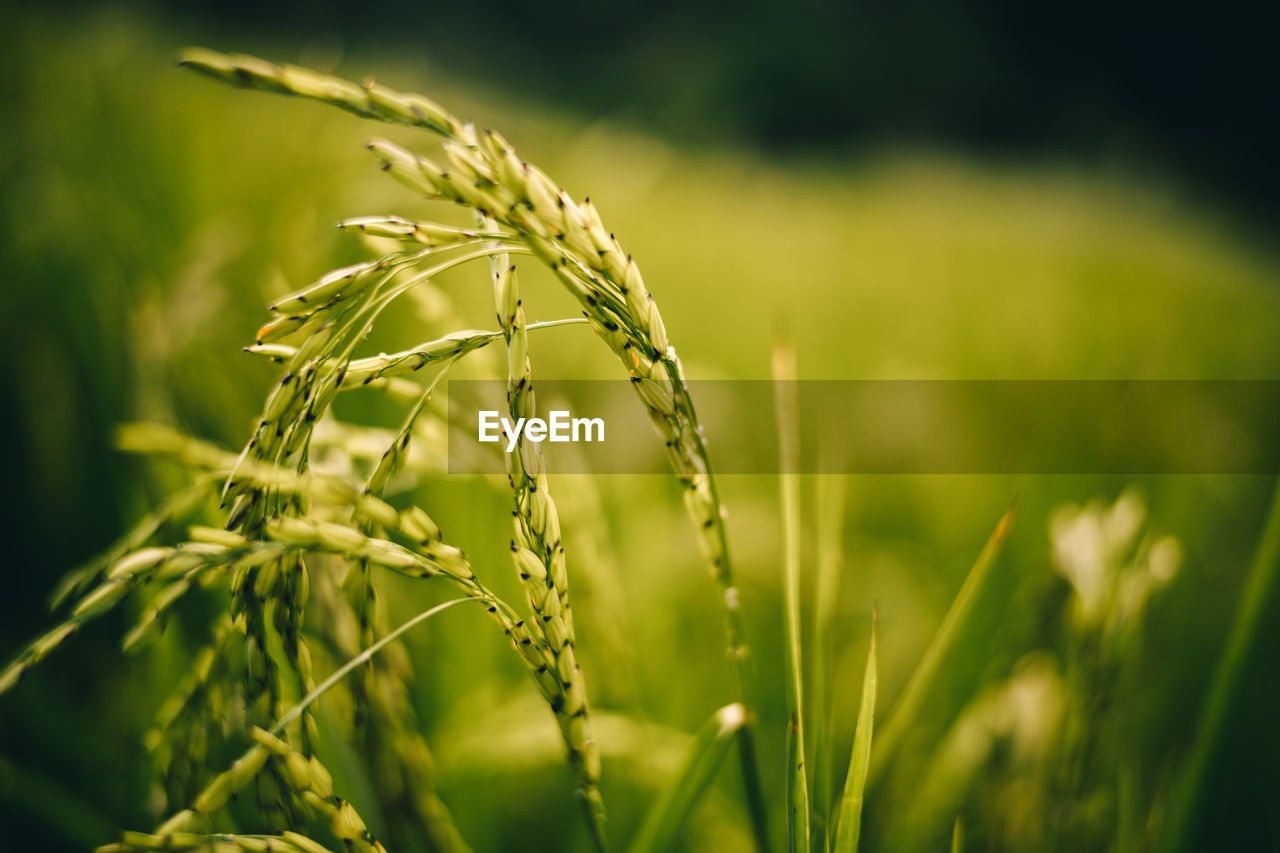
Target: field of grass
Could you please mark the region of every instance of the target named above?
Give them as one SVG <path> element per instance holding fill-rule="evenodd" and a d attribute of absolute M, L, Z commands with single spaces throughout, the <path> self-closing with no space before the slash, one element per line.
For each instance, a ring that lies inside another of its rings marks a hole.
<path fill-rule="evenodd" d="M 1280 700 L 1269 660 L 1280 645 L 1273 591 L 1247 582 L 1275 486 L 1270 477 L 900 476 L 800 480 L 799 556 L 810 712 L 828 697 L 830 762 L 808 784 L 828 802 L 843 783 L 855 734 L 874 606 L 878 609 L 876 734 L 895 738 L 884 766 L 874 756 L 862 820 L 861 850 L 945 850 L 959 813 L 969 850 L 1071 850 L 1266 849 L 1280 840 L 1280 743 L 1272 725 Z M 399 56 L 347 55 L 336 71 L 429 96 L 503 134 L 579 199 L 587 195 L 639 263 L 690 378 L 768 379 L 774 339 L 791 337 L 801 379 L 1233 379 L 1280 377 L 1280 260 L 1222 211 L 1205 209 L 1168 179 L 1065 164 L 987 162 L 916 148 L 781 163 L 749 150 L 680 147 L 610 119 L 540 111 Z M 158 420 L 230 449 L 245 443 L 280 368 L 244 353 L 274 299 L 374 250 L 333 223 L 362 214 L 443 215 L 377 170 L 363 143 L 376 134 L 423 152 L 431 140 L 409 129 L 374 125 L 316 104 L 235 90 L 177 69 L 172 58 L 187 36 L 128 19 L 92 18 L 70 27 L 20 19 L 5 45 L 3 167 L 2 399 L 9 475 L 0 654 L 5 662 L 54 621 L 45 604 L 59 576 L 102 550 L 190 475 L 178 466 L 119 454 L 112 446 L 117 423 Z M 738 696 L 734 668 L 725 658 L 720 592 L 706 572 L 674 478 L 552 476 L 573 580 L 578 658 L 589 689 L 612 846 L 624 849 L 699 726 Z M 134 599 L 87 628 L 0 698 L 0 848 L 80 851 L 154 824 L 183 804 L 166 801 L 143 736 L 229 600 L 220 586 L 188 597 L 158 643 L 124 656 L 118 643 L 144 610 Z M 432 755 L 434 787 L 474 850 L 589 849 L 555 722 L 503 637 L 476 608 L 457 607 L 414 629 L 389 667 L 414 672 L 405 696 Z M 719 480 L 753 654 L 755 731 L 775 848 L 781 849 L 788 777 L 782 511 L 776 477 L 728 476 Z M 523 594 L 507 558 L 511 498 L 503 481 L 426 475 L 413 493 L 496 593 L 514 602 Z M 396 351 L 458 328 L 494 328 L 492 287 L 473 264 L 396 303 L 358 354 Z M 432 849 L 377 792 L 385 780 L 348 730 L 351 702 L 337 691 L 317 704 L 318 753 L 389 851 Z M 747 850 L 752 842 L 736 757 L 729 758 L 677 836 L 682 850 Z M 892 712 L 997 523 L 1016 502 L 1011 529 L 909 722 L 892 730 Z M 530 335 L 532 370 L 541 378 L 622 378 L 618 362 L 585 326 Z M 1205 706 L 1234 626 L 1254 606 L 1258 628 L 1240 640 L 1238 689 L 1222 710 L 1221 735 L 1195 763 Z M 578 315 L 576 304 L 547 270 L 522 259 L 521 283 L 528 322 Z M 436 585 L 380 575 L 387 625 L 396 625 L 443 599 Z M 399 411 L 366 397 L 337 407 L 343 419 L 393 427 Z M 1087 612 L 1079 564 L 1102 564 L 1110 610 Z M 225 769 L 247 743 L 234 737 L 209 747 L 204 777 Z M 211 36 L 212 46 L 325 65 L 323 48 L 299 57 Z M 839 571 L 839 598 L 812 606 L 824 558 Z M 479 355 L 473 376 L 505 369 L 500 345 Z M 1155 578 L 1148 598 L 1117 590 L 1138 576 Z M 1171 811 L 1190 815 L 1178 838 L 1161 837 Z M 813 670 L 814 647 L 826 644 L 830 676 Z M 317 654 L 318 678 L 341 661 Z M 819 525 L 840 494 L 844 511 Z"/>

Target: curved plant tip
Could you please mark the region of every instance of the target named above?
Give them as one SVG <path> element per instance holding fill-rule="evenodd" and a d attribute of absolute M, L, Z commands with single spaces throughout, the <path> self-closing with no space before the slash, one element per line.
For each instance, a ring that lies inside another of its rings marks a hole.
<path fill-rule="evenodd" d="M 674 777 L 650 809 L 639 831 L 628 849 L 628 853 L 656 853 L 669 849 L 693 808 L 709 785 L 728 752 L 735 735 L 747 724 L 748 715 L 743 704 L 735 703 L 719 709 L 694 737 Z"/>

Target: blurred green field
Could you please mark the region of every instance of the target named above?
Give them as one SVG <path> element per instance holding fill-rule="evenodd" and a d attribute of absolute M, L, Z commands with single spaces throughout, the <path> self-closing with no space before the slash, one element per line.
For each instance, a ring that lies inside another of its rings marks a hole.
<path fill-rule="evenodd" d="M 48 624 L 43 601 L 62 572 L 101 549 L 184 476 L 173 467 L 121 456 L 110 447 L 113 424 L 157 419 L 230 447 L 242 444 L 276 372 L 244 353 L 272 298 L 374 251 L 332 223 L 360 214 L 428 215 L 430 208 L 381 174 L 361 145 L 372 135 L 426 147 L 412 131 L 373 125 L 313 104 L 230 90 L 176 69 L 171 58 L 184 38 L 201 34 L 220 47 L 324 66 L 423 93 L 502 132 L 578 197 L 588 195 L 640 264 L 691 378 L 767 378 L 775 333 L 795 338 L 801 378 L 1272 378 L 1280 376 L 1280 260 L 1222 211 L 1202 208 L 1170 179 L 1067 164 L 978 162 L 941 151 L 895 150 L 784 163 L 747 150 L 681 147 L 606 118 L 533 111 L 509 97 L 399 56 L 339 55 L 319 44 L 299 58 L 213 34 L 167 31 L 127 17 L 97 17 L 69 25 L 22 17 L 5 37 L 0 154 L 4 211 L 0 354 L 8 480 L 0 658 Z M 847 477 L 843 590 L 838 606 L 834 741 L 848 755 L 874 601 L 880 609 L 880 719 L 892 706 L 991 529 L 1016 499 L 1016 525 L 975 619 L 888 777 L 868 798 L 864 850 L 944 849 L 951 818 L 926 813 L 937 747 L 981 690 L 1003 683 L 1029 651 L 1044 649 L 1059 670 L 1071 645 L 1067 583 L 1053 570 L 1048 523 L 1055 506 L 1120 496 L 1130 477 Z M 1124 850 L 1168 796 L 1234 615 L 1273 486 L 1267 477 L 1139 477 L 1152 530 L 1178 537 L 1184 558 L 1174 581 L 1155 596 L 1102 694 L 1077 698 L 1105 715 L 1071 717 L 1099 734 L 1079 791 L 1109 791 L 1080 804 L 1021 798 L 1017 762 L 999 753 L 960 797 L 974 850 Z M 579 523 L 566 522 L 584 668 L 600 721 L 612 834 L 627 839 L 686 736 L 735 694 L 714 586 L 702 567 L 673 481 L 643 477 L 562 478 L 552 485 Z M 22 841 L 12 849 L 79 850 L 156 821 L 141 733 L 223 601 L 191 602 L 157 647 L 129 659 L 116 650 L 128 620 L 107 617 L 0 700 L 0 836 Z M 475 850 L 533 849 L 550 832 L 568 848 L 586 846 L 553 724 L 496 630 L 463 607 L 413 634 L 414 704 L 437 759 L 439 790 Z M 1272 724 L 1280 704 L 1272 662 L 1280 637 L 1272 599 L 1201 805 L 1197 849 L 1262 850 L 1280 843 L 1280 741 Z M 723 486 L 758 671 L 762 755 L 780 836 L 785 753 L 777 482 L 767 477 L 726 477 Z M 517 589 L 505 560 L 507 497 L 484 480 L 441 477 L 421 487 L 421 500 L 500 593 Z M 367 352 L 405 347 L 458 327 L 491 328 L 491 294 L 474 267 L 381 322 Z M 689 850 L 748 849 L 735 763 L 728 763 L 682 837 Z M 533 337 L 534 372 L 546 378 L 614 377 L 617 366 L 584 327 Z M 529 266 L 525 300 L 531 322 L 578 313 L 555 281 Z M 377 821 L 358 761 L 336 735 L 327 742 L 339 785 Z M 440 590 L 392 580 L 386 599 L 394 625 L 439 599 Z M 387 420 L 375 403 L 342 407 L 348 419 Z M 323 705 L 330 733 L 341 708 Z"/>

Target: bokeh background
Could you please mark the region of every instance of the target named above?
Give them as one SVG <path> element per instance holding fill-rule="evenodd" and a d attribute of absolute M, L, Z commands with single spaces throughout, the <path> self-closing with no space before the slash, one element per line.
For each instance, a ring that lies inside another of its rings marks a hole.
<path fill-rule="evenodd" d="M 425 140 L 314 105 L 228 89 L 174 68 L 174 52 L 186 43 L 249 52 L 420 91 L 504 134 L 577 196 L 588 195 L 641 265 L 692 377 L 765 379 L 778 330 L 795 339 L 802 378 L 1280 378 L 1280 261 L 1273 241 L 1280 205 L 1274 73 L 1264 23 L 1226 5 L 1194 12 L 1091 2 L 1052 12 L 1014 3 L 609 3 L 560 8 L 502 1 L 483 4 L 196 3 L 113 6 L 53 2 L 7 12 L 0 42 L 1 427 L 6 464 L 0 657 L 7 658 L 50 621 L 44 602 L 60 574 L 104 548 L 184 475 L 119 453 L 111 447 L 114 424 L 157 419 L 233 448 L 243 442 L 275 373 L 244 353 L 271 299 L 371 250 L 331 226 L 345 216 L 391 212 L 426 217 L 431 209 L 378 173 L 361 144 L 374 134 L 421 146 Z M 1168 798 L 1236 612 L 1274 484 L 1265 477 L 879 477 L 845 479 L 844 566 L 832 684 L 835 746 L 847 756 L 874 601 L 880 608 L 881 716 L 889 710 L 995 523 L 1016 498 L 1018 519 L 977 618 L 890 776 L 867 800 L 868 849 L 941 849 L 956 810 L 965 813 L 976 849 L 1133 850 Z M 583 664 L 603 721 L 612 833 L 625 840 L 687 734 L 735 695 L 715 598 L 672 483 L 653 477 L 598 477 L 553 484 L 578 513 Z M 0 848 L 78 851 L 156 821 L 141 734 L 219 604 L 194 601 L 155 649 L 127 658 L 118 651 L 130 609 L 97 622 L 0 702 Z M 477 851 L 584 844 L 550 719 L 489 623 L 457 610 L 412 640 L 415 709 L 437 755 L 440 792 Z M 1140 627 L 1087 679 L 1072 668 L 1084 630 L 1072 619 L 1074 590 L 1050 529 L 1058 507 L 1121 497 L 1145 507 L 1143 527 L 1179 540 L 1178 572 L 1146 602 Z M 1280 850 L 1279 603 L 1270 595 L 1223 738 L 1205 774 L 1192 840 L 1197 850 Z M 729 477 L 723 485 L 756 655 L 764 764 L 777 803 L 785 792 L 777 483 L 770 477 Z M 509 589 L 503 494 L 481 479 L 435 478 L 419 497 L 498 589 Z M 441 297 L 410 303 L 380 326 L 370 350 L 408 346 L 437 331 L 490 325 L 489 293 L 475 270 L 442 280 Z M 613 377 L 614 363 L 583 329 L 558 329 L 532 341 L 535 372 L 562 378 Z M 738 849 L 748 841 L 732 764 L 681 839 L 691 849 Z M 1025 683 L 1052 684 L 1019 723 L 975 724 Z M 1086 755 L 1071 774 L 1047 770 L 1036 737 L 1057 743 L 1074 724 Z M 572 314 L 568 299 L 532 270 L 527 274 L 531 320 Z M 387 598 L 393 623 L 438 600 L 439 591 L 406 585 Z M 961 773 L 948 749 L 975 727 L 991 734 L 976 765 Z M 361 791 L 360 762 L 337 742 L 342 784 Z M 343 415 L 376 423 L 389 413 L 356 403 Z"/>

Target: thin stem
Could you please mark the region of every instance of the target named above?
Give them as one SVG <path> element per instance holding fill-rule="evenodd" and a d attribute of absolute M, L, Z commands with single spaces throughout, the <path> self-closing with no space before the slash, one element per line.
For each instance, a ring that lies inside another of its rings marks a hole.
<path fill-rule="evenodd" d="M 269 732 L 273 735 L 279 736 L 288 725 L 298 718 L 307 708 L 354 670 L 371 659 L 375 654 L 409 630 L 429 618 L 453 606 L 468 601 L 483 600 L 474 598 L 451 599 L 416 615 L 346 662 L 282 716 Z"/>
<path fill-rule="evenodd" d="M 768 810 L 754 741 L 753 726 L 757 718 L 753 708 L 754 683 L 745 624 L 740 607 L 739 594 L 734 581 L 726 531 L 722 514 L 718 511 L 712 520 L 724 560 L 719 575 L 726 614 L 726 642 L 728 655 L 735 661 L 739 687 L 739 702 L 746 710 L 747 723 L 740 728 L 737 736 L 744 788 L 757 853 L 768 853 L 771 847 L 768 823 Z M 672 357 L 663 357 L 674 391 L 688 416 L 697 454 L 705 467 L 709 491 L 716 507 L 724 507 L 691 396 L 681 376 L 678 363 Z"/>
<path fill-rule="evenodd" d="M 808 776 L 806 761 L 801 599 L 802 595 L 802 558 L 800 444 L 795 356 L 794 350 L 786 345 L 776 345 L 773 352 L 773 371 L 780 471 L 780 495 L 783 518 L 783 549 L 784 621 L 787 638 L 786 656 L 788 717 L 788 850 L 807 852 L 810 848 L 810 822 Z"/>

